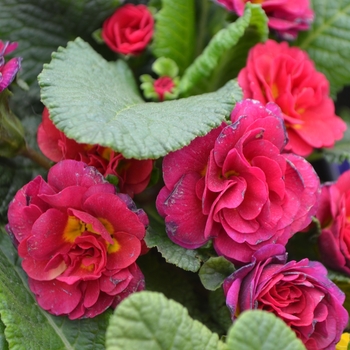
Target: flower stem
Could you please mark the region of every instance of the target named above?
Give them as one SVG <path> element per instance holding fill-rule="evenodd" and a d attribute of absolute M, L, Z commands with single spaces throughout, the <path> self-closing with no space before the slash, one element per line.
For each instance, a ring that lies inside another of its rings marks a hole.
<path fill-rule="evenodd" d="M 36 151 L 27 144 L 26 146 L 20 154 L 30 159 L 34 162 L 41 166 L 43 168 L 47 170 L 49 170 L 50 169 L 52 164 L 51 163 L 48 159 Z"/>

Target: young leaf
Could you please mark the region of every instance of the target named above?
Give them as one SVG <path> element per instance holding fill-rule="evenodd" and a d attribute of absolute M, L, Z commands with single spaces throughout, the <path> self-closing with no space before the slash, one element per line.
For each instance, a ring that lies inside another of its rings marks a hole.
<path fill-rule="evenodd" d="M 219 339 L 217 334 L 213 333 L 206 327 L 198 321 L 192 319 L 188 314 L 187 310 L 180 304 L 172 300 L 167 299 L 163 294 L 144 291 L 132 295 L 120 303 L 111 318 L 106 335 L 106 349 L 109 350 L 164 350 L 210 350 L 225 349 L 224 344 Z"/>
<path fill-rule="evenodd" d="M 334 98 L 337 92 L 341 90 L 344 85 L 348 84 L 350 77 L 350 67 L 348 63 L 350 54 L 350 39 L 349 35 L 350 27 L 350 0 L 337 1 L 319 0 L 313 0 L 312 2 L 315 15 L 315 20 L 310 31 L 300 33 L 295 45 L 307 51 L 310 57 L 315 63 L 318 70 L 324 73 L 330 82 L 331 94 Z"/>
<path fill-rule="evenodd" d="M 20 266 L 20 261 L 16 251 L 13 247 L 6 233 L 0 228 L 0 309 L 1 319 L 5 326 L 5 337 L 11 349 L 23 349 L 23 345 L 27 349 L 45 349 L 49 350 L 60 349 L 72 350 L 75 349 L 104 349 L 104 336 L 110 314 L 109 312 L 92 319 L 87 319 L 74 321 L 70 321 L 67 317 L 58 317 L 50 315 L 39 307 L 36 303 L 33 296 L 28 287 L 25 274 Z"/>
<path fill-rule="evenodd" d="M 230 79 L 234 78 L 244 65 L 249 48 L 259 41 L 263 41 L 267 39 L 268 31 L 266 14 L 259 5 L 248 2 L 245 9 L 244 15 L 225 28 L 220 30 L 212 39 L 201 55 L 188 67 L 183 76 L 180 83 L 180 90 L 182 95 L 186 96 L 199 91 L 205 92 L 217 89 Z M 240 46 L 236 50 L 237 43 Z"/>
<path fill-rule="evenodd" d="M 235 103 L 241 96 L 241 92 L 236 82 L 231 81 L 217 92 L 178 100 L 159 103 L 146 103 L 141 99 L 131 72 L 122 60 L 115 63 L 108 63 L 85 42 L 78 37 L 74 42 L 70 42 L 66 49 L 60 47 L 54 55 L 51 63 L 45 66 L 39 77 L 39 82 L 42 89 L 42 102 L 48 107 L 52 119 L 56 126 L 68 136 L 82 143 L 103 145 L 120 152 L 127 158 L 145 159 L 150 158 L 157 158 L 182 147 L 190 143 L 196 136 L 205 134 L 218 125 L 230 114 Z"/>
<path fill-rule="evenodd" d="M 195 0 L 162 0 L 162 8 L 155 16 L 156 22 L 152 48 L 153 54 L 157 57 L 165 57 L 173 59 L 179 68 L 180 76 L 192 61 L 194 56 L 195 38 Z"/>
<path fill-rule="evenodd" d="M 297 338 L 295 333 L 280 319 L 273 314 L 265 311 L 257 310 L 249 310 L 242 313 L 229 331 L 227 338 L 228 350 L 274 350 L 278 349 L 289 350 L 307 350 L 299 338 Z"/>
<path fill-rule="evenodd" d="M 235 271 L 234 265 L 223 257 L 211 257 L 204 263 L 199 272 L 199 276 L 202 283 L 205 288 L 209 290 L 213 291 L 219 288 L 227 277 Z"/>

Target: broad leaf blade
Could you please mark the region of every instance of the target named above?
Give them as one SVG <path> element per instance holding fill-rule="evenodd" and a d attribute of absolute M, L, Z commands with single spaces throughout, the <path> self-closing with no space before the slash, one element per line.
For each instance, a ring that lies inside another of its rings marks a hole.
<path fill-rule="evenodd" d="M 237 76 L 237 74 L 244 65 L 249 48 L 258 42 L 266 40 L 268 35 L 267 18 L 264 12 L 259 5 L 247 3 L 243 17 L 238 18 L 236 22 L 232 23 L 226 28 L 220 30 L 211 40 L 201 55 L 196 58 L 192 65 L 188 67 L 183 76 L 180 83 L 180 90 L 182 94 L 186 96 L 201 91 L 211 91 L 218 88 L 230 79 Z"/>
<path fill-rule="evenodd" d="M 222 257 L 212 257 L 207 260 L 202 266 L 199 272 L 199 276 L 202 283 L 205 288 L 209 290 L 214 291 L 220 287 L 226 278 L 234 272 L 235 268 L 233 264 L 221 256 Z"/>
<path fill-rule="evenodd" d="M 195 0 L 179 0 L 175 1 L 171 0 L 162 0 L 162 8 L 155 16 L 156 22 L 152 48 L 153 54 L 157 57 L 165 57 L 173 59 L 179 68 L 180 76 L 192 61 L 194 56 L 195 38 Z"/>
<path fill-rule="evenodd" d="M 108 312 L 93 319 L 71 321 L 66 317 L 56 317 L 49 314 L 40 308 L 36 303 L 32 294 L 29 290 L 27 285 L 26 276 L 20 266 L 20 262 L 17 254 L 5 232 L 1 228 L 0 233 L 0 307 L 1 319 L 5 326 L 5 336 L 11 349 L 23 349 L 24 343 L 27 349 L 45 349 L 49 350 L 58 349 L 64 349 L 68 350 L 79 349 L 104 349 L 104 336 L 110 313 Z"/>
<path fill-rule="evenodd" d="M 219 340 L 217 334 L 213 333 L 201 323 L 190 318 L 186 309 L 180 304 L 166 298 L 163 294 L 151 292 L 141 292 L 131 295 L 126 299 L 117 307 L 108 327 L 106 335 L 106 346 L 107 350 L 161 350 L 165 349 L 170 350 L 216 350 L 220 346 L 222 349 L 223 345 Z"/>
<path fill-rule="evenodd" d="M 70 42 L 66 49 L 61 48 L 53 56 L 52 62 L 45 67 L 39 78 L 39 82 L 42 89 L 42 100 L 49 110 L 53 121 L 69 138 L 73 138 L 82 143 L 103 145 L 120 152 L 127 158 L 145 159 L 150 158 L 157 158 L 182 147 L 190 143 L 196 136 L 205 134 L 218 125 L 230 114 L 236 101 L 241 98 L 241 92 L 236 82 L 231 81 L 224 87 L 217 92 L 174 101 L 168 101 L 160 103 L 144 103 L 137 91 L 136 85 L 132 78 L 132 74 L 123 60 L 116 63 L 108 63 L 85 42 L 78 38 L 74 42 Z"/>
<path fill-rule="evenodd" d="M 349 64 L 350 50 L 350 39 L 349 35 L 350 29 L 350 0 L 337 1 L 319 0 L 313 0 L 312 2 L 315 15 L 315 20 L 310 31 L 306 32 L 300 33 L 298 39 L 295 44 L 301 48 L 307 51 L 310 57 L 315 63 L 318 70 L 325 74 L 330 82 L 332 96 L 335 97 L 337 92 L 341 90 L 343 86 L 348 84 L 350 79 L 350 68 Z"/>
<path fill-rule="evenodd" d="M 289 350 L 306 350 L 306 349 L 302 342 L 297 338 L 295 333 L 280 319 L 271 313 L 259 310 L 252 310 L 242 313 L 229 331 L 227 339 L 227 343 L 229 350 L 274 350 L 278 349 Z"/>

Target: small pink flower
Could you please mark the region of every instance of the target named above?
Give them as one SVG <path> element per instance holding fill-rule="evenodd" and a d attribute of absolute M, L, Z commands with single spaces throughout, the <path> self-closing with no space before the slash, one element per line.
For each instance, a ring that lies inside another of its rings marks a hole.
<path fill-rule="evenodd" d="M 165 217 L 166 228 L 169 238 L 181 246 L 190 249 L 198 248 L 212 239 L 217 253 L 238 264 L 247 263 L 255 251 L 266 244 L 275 243 L 285 244 L 292 235 L 307 226 L 316 211 L 316 205 L 319 194 L 319 180 L 312 167 L 304 158 L 283 152 L 287 139 L 279 108 L 271 103 L 265 107 L 257 101 L 244 100 L 237 104 L 231 115 L 232 124 L 228 126 L 224 123 L 203 137 L 198 137 L 189 145 L 164 157 L 163 164 L 163 174 L 165 185 L 158 195 L 157 208 L 161 216 Z"/>
<path fill-rule="evenodd" d="M 295 39 L 299 31 L 308 30 L 314 18 L 314 14 L 310 6 L 310 0 L 296 0 L 292 1 L 288 0 L 255 0 L 251 1 L 243 0 L 217 0 L 215 1 L 229 10 L 236 13 L 238 16 L 243 16 L 245 4 L 248 2 L 261 4 L 262 8 L 268 17 L 268 24 L 270 28 L 275 30 L 282 38 L 288 40 Z"/>
<path fill-rule="evenodd" d="M 73 159 L 85 162 L 89 165 L 93 166 L 105 176 L 111 174 L 117 176 L 119 180 L 118 186 L 121 192 L 126 193 L 132 197 L 136 194 L 141 192 L 148 186 L 153 168 L 154 160 L 145 160 L 127 159 L 123 157 L 121 153 L 116 152 L 109 148 L 96 145 L 81 144 L 72 139 L 67 138 L 64 133 L 57 129 L 50 119 L 48 110 L 45 107 L 42 117 L 42 123 L 39 125 L 37 137 L 39 147 L 45 156 L 55 162 L 65 159 Z"/>
<path fill-rule="evenodd" d="M 316 215 L 321 224 L 322 230 L 318 240 L 319 248 L 322 260 L 329 267 L 346 273 L 350 276 L 350 169 L 340 176 L 336 182 L 332 183 L 325 183 L 322 187 L 322 191 L 319 208 Z"/>
<path fill-rule="evenodd" d="M 346 296 L 339 288 L 327 278 L 327 271 L 321 263 L 304 259 L 300 261 L 287 261 L 287 255 L 283 246 L 277 244 L 265 246 L 254 253 L 250 263 L 237 270 L 227 278 L 223 285 L 226 297 L 226 303 L 231 312 L 233 321 L 243 311 L 253 309 L 259 309 L 274 313 L 290 326 L 305 345 L 308 350 L 332 350 L 340 339 L 343 331 L 347 324 L 349 316 L 347 311 L 342 305 Z"/>
<path fill-rule="evenodd" d="M 289 139 L 286 149 L 302 156 L 309 156 L 315 148 L 333 147 L 335 142 L 343 137 L 346 126 L 345 122 L 339 117 L 335 115 L 335 109 L 333 101 L 329 95 L 329 83 L 324 75 L 315 69 L 314 64 L 305 52 L 296 47 L 289 47 L 286 42 L 278 43 L 270 39 L 262 44 L 258 44 L 251 49 L 248 56 L 246 67 L 241 70 L 238 76 L 239 85 L 243 88 L 244 98 L 253 98 L 263 103 L 274 102 L 281 108 Z"/>
<path fill-rule="evenodd" d="M 145 235 L 145 227 L 148 223 L 148 218 L 142 210 L 137 210 L 129 196 L 121 194 L 116 194 L 114 186 L 108 183 L 96 169 L 74 160 L 65 160 L 56 164 L 49 170 L 47 183 L 39 176 L 20 189 L 9 206 L 7 230 L 18 247 L 19 256 L 23 259 L 22 266 L 29 277 L 29 285 L 40 306 L 54 315 L 68 315 L 70 319 L 85 317 L 93 317 L 103 312 L 110 306 L 114 307 L 129 294 L 144 288 L 144 277 L 135 262 L 141 252 L 142 241 Z"/>
<path fill-rule="evenodd" d="M 112 16 L 107 19 L 103 24 L 102 33 L 102 37 L 110 49 L 114 51 L 125 55 L 129 54 L 138 55 L 144 50 L 150 41 L 153 34 L 154 20 L 152 14 L 145 5 L 141 5 L 125 4 L 117 9 Z"/>
<path fill-rule="evenodd" d="M 171 93 L 175 85 L 173 80 L 171 77 L 165 76 L 163 76 L 154 81 L 154 82 L 153 86 L 155 91 L 158 95 L 159 99 L 159 101 L 163 101 L 164 100 L 164 96 L 167 92 Z"/>
<path fill-rule="evenodd" d="M 15 77 L 21 66 L 21 58 L 13 58 L 9 60 L 6 64 L 4 56 L 14 51 L 17 47 L 17 43 L 4 42 L 0 40 L 0 92 L 7 88 L 11 84 Z"/>

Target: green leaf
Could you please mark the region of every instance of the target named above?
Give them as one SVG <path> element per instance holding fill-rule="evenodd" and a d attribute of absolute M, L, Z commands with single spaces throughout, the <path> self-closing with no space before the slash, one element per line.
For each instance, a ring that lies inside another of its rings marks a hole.
<path fill-rule="evenodd" d="M 331 270 L 328 269 L 328 278 L 334 282 L 345 294 L 345 300 L 343 305 L 350 315 L 350 277 L 347 275 L 343 273 Z"/>
<path fill-rule="evenodd" d="M 6 340 L 4 332 L 5 331 L 5 327 L 4 323 L 0 320 L 0 350 L 7 350 L 9 349 L 7 340 Z"/>
<path fill-rule="evenodd" d="M 30 85 L 35 85 L 33 93 L 38 97 L 39 93 L 36 78 L 42 69 L 43 63 L 50 61 L 51 53 L 61 45 L 65 45 L 68 41 L 80 36 L 88 40 L 93 41 L 91 36 L 92 32 L 100 27 L 104 19 L 106 19 L 119 4 L 121 0 L 78 0 L 74 1 L 66 0 L 49 1 L 45 0 L 1 0 L 0 23 L 0 38 L 3 40 L 15 41 L 19 43 L 18 49 L 14 53 L 15 56 L 23 57 L 22 66 L 20 77 Z"/>
<path fill-rule="evenodd" d="M 62 349 L 70 350 L 77 349 L 104 349 L 104 336 L 110 314 L 109 312 L 92 319 L 87 319 L 74 321 L 70 321 L 67 317 L 56 317 L 49 314 L 40 308 L 35 301 L 33 296 L 28 287 L 26 276 L 20 265 L 20 260 L 7 235 L 1 228 L 0 230 L 0 309 L 1 319 L 5 326 L 5 335 L 11 349 L 23 349 L 23 345 L 27 349 L 43 349 L 47 350 Z"/>
<path fill-rule="evenodd" d="M 227 343 L 229 350 L 274 350 L 278 349 L 289 350 L 307 350 L 299 338 L 297 338 L 295 333 L 280 319 L 275 316 L 274 314 L 259 310 L 250 310 L 242 313 L 229 331 L 227 339 Z"/>
<path fill-rule="evenodd" d="M 150 221 L 150 226 L 147 231 L 145 239 L 146 244 L 149 248 L 156 247 L 163 257 L 167 262 L 175 265 L 178 267 L 187 271 L 195 272 L 199 270 L 202 261 L 201 254 L 196 250 L 186 249 L 172 242 L 167 235 L 165 230 L 165 226 L 163 220 L 154 212 L 148 212 Z"/>
<path fill-rule="evenodd" d="M 164 350 L 215 350 L 219 348 L 223 349 L 224 345 L 219 340 L 217 334 L 213 333 L 201 323 L 191 318 L 188 314 L 187 310 L 180 304 L 172 300 L 167 299 L 163 294 L 144 291 L 132 295 L 120 303 L 110 320 L 106 335 L 106 349 L 109 350 Z"/>
<path fill-rule="evenodd" d="M 195 11 L 194 0 L 162 0 L 162 8 L 155 16 L 156 21 L 152 47 L 153 54 L 157 57 L 166 57 L 175 61 L 179 69 L 180 75 L 182 75 L 184 71 L 191 63 L 194 57 L 195 37 Z"/>
<path fill-rule="evenodd" d="M 213 291 L 219 288 L 227 277 L 232 274 L 235 270 L 234 265 L 223 257 L 211 257 L 204 263 L 199 272 L 199 276 L 202 283 L 205 288 L 209 290 Z"/>
<path fill-rule="evenodd" d="M 7 223 L 7 216 L 8 204 L 13 198 L 17 191 L 28 182 L 37 174 L 37 170 L 29 160 L 22 157 L 17 157 L 13 159 L 6 159 L 0 157 L 0 223 Z"/>
<path fill-rule="evenodd" d="M 343 86 L 349 84 L 350 78 L 350 68 L 349 64 L 350 50 L 350 39 L 349 35 L 350 27 L 350 0 L 337 1 L 319 0 L 313 0 L 312 3 L 315 14 L 315 20 L 311 29 L 307 32 L 301 32 L 295 44 L 302 49 L 307 51 L 311 59 L 315 62 L 317 70 L 325 74 L 330 82 L 331 94 L 334 98 L 337 92 L 341 90 Z"/>
<path fill-rule="evenodd" d="M 247 3 L 243 17 L 238 18 L 236 22 L 232 23 L 225 28 L 220 30 L 211 40 L 201 55 L 196 58 L 192 65 L 188 67 L 183 76 L 180 83 L 180 90 L 182 94 L 186 96 L 194 92 L 203 91 L 212 91 L 223 85 L 227 81 L 237 76 L 240 69 L 244 66 L 248 51 L 257 42 L 266 40 L 268 35 L 267 18 L 265 13 L 259 5 Z"/>
<path fill-rule="evenodd" d="M 159 103 L 145 103 L 141 98 L 131 72 L 124 62 L 120 60 L 116 63 L 108 63 L 85 42 L 78 38 L 74 42 L 70 42 L 66 49 L 60 47 L 57 53 L 53 54 L 52 62 L 45 66 L 39 77 L 39 82 L 42 89 L 42 102 L 48 107 L 52 119 L 56 126 L 70 138 L 74 139 L 81 143 L 96 144 L 109 147 L 120 152 L 127 158 L 145 159 L 150 158 L 157 158 L 186 145 L 197 136 L 206 134 L 213 128 L 219 125 L 232 110 L 235 103 L 241 96 L 241 91 L 236 82 L 231 81 L 224 87 L 217 92 L 178 100 Z"/>

